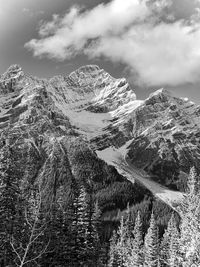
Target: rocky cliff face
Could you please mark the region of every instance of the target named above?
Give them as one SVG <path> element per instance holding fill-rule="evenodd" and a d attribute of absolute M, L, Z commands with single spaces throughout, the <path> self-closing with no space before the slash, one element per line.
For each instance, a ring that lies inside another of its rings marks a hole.
<path fill-rule="evenodd" d="M 149 96 L 145 101 L 137 100 L 135 94 L 125 79 L 115 79 L 97 66 L 84 66 L 67 76 L 57 76 L 48 80 L 40 79 L 26 75 L 19 66 L 13 65 L 0 78 L 0 131 L 1 135 L 0 146 L 1 154 L 9 147 L 16 156 L 17 165 L 20 170 L 22 185 L 40 183 L 44 189 L 44 197 L 49 204 L 54 199 L 67 199 L 76 181 L 83 183 L 92 188 L 99 201 L 102 209 L 113 209 L 117 207 L 124 208 L 128 202 L 135 203 L 143 199 L 147 190 L 137 183 L 133 184 L 129 182 L 113 168 L 98 158 L 96 151 L 105 149 L 111 146 L 117 149 L 129 142 L 126 158 L 135 165 L 147 171 L 155 179 L 161 183 L 176 188 L 182 188 L 181 172 L 187 172 L 194 163 L 198 168 L 200 141 L 199 121 L 200 117 L 200 107 L 185 99 L 175 98 L 168 92 L 162 89 Z"/>
<path fill-rule="evenodd" d="M 134 138 L 129 148 L 128 156 L 134 164 L 150 173 L 161 183 L 181 189 L 183 185 L 184 181 L 181 181 L 180 170 L 187 173 L 194 164 L 198 170 L 199 166 L 199 138 L 200 134 L 199 123 L 199 107 L 187 99 L 183 99 L 174 97 L 168 92 L 163 89 L 161 89 L 150 95 L 139 108 L 135 111 L 134 116 L 131 120 L 135 123 L 134 134 Z"/>
<path fill-rule="evenodd" d="M 9 148 L 15 158 L 14 167 L 20 175 L 21 186 L 27 188 L 39 183 L 43 190 L 43 197 L 47 207 L 54 201 L 61 201 L 66 202 L 77 183 L 83 184 L 96 195 L 102 210 L 107 210 L 126 207 L 128 202 L 135 203 L 141 200 L 148 194 L 147 190 L 138 184 L 133 185 L 117 172 L 113 167 L 108 165 L 97 157 L 95 150 L 112 144 L 118 146 L 129 139 L 130 132 L 122 132 L 125 127 L 121 118 L 128 116 L 124 113 L 118 117 L 111 112 L 118 112 L 119 108 L 129 104 L 129 99 L 134 103 L 135 95 L 127 83 L 125 79 L 114 79 L 109 74 L 95 66 L 87 66 L 79 69 L 66 77 L 61 76 L 46 80 L 31 77 L 25 74 L 19 66 L 15 65 L 10 67 L 6 73 L 1 76 L 0 83 L 1 96 L 0 105 L 0 150 L 2 158 Z"/>

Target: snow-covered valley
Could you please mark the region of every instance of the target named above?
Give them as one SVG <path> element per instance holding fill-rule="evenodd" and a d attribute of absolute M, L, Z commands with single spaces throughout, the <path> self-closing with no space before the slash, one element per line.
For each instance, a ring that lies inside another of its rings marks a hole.
<path fill-rule="evenodd" d="M 152 180 L 150 175 L 149 175 L 144 171 L 133 166 L 127 158 L 126 155 L 127 148 L 130 142 L 130 141 L 122 147 L 118 149 L 111 147 L 101 151 L 96 151 L 98 157 L 105 161 L 107 164 L 112 165 L 116 168 L 119 173 L 125 177 L 130 181 L 134 183 L 136 179 L 138 181 L 150 191 L 151 191 L 156 198 L 158 198 L 170 206 L 174 209 L 176 209 L 177 204 L 178 204 L 182 201 L 183 197 L 183 193 L 173 190 L 171 190 L 164 186 Z"/>

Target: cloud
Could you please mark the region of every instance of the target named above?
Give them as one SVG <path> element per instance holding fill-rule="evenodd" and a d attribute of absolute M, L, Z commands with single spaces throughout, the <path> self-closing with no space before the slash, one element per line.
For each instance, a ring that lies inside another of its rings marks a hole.
<path fill-rule="evenodd" d="M 135 1 L 131 0 L 121 1 L 123 0 L 115 0 L 110 3 L 105 5 L 101 4 L 89 11 L 82 13 L 77 7 L 73 7 L 63 18 L 54 15 L 52 21 L 43 24 L 40 29 L 39 33 L 42 38 L 38 40 L 34 39 L 25 45 L 33 50 L 35 56 L 46 55 L 53 58 L 64 59 L 69 58 L 84 48 L 88 41 L 94 39 L 114 34 L 118 35 L 124 31 L 126 27 L 130 26 L 134 22 L 144 19 L 149 11 L 144 3 L 139 3 L 140 0 Z"/>
<path fill-rule="evenodd" d="M 24 46 L 33 51 L 34 56 L 40 57 L 44 56 L 61 60 L 69 59 L 75 55 L 83 53 L 93 58 L 102 56 L 114 62 L 120 62 L 126 64 L 132 73 L 137 73 L 137 82 L 152 86 L 159 86 L 167 84 L 172 86 L 192 82 L 200 81 L 200 28 L 195 20 L 191 23 L 187 23 L 182 20 L 176 21 L 171 17 L 169 21 L 159 19 L 164 15 L 163 11 L 171 5 L 171 1 L 164 0 L 160 1 L 152 0 L 114 0 L 106 4 L 101 4 L 90 10 L 84 11 L 77 7 L 74 7 L 63 16 L 54 15 L 51 21 L 42 23 L 39 32 L 39 38 L 30 41 Z M 166 18 L 171 16 L 168 13 Z"/>
<path fill-rule="evenodd" d="M 151 86 L 157 86 L 166 84 L 171 85 L 177 85 L 189 82 L 200 81 L 200 49 L 199 45 L 200 41 L 200 30 L 198 30 L 191 32 L 191 27 L 185 25 L 181 22 L 176 22 L 172 24 L 161 23 L 153 26 L 146 24 L 135 26 L 125 33 L 119 38 L 115 36 L 102 38 L 97 44 L 87 50 L 88 55 L 95 57 L 102 55 L 110 59 L 115 62 L 122 62 L 128 65 L 132 70 L 136 71 L 139 77 L 139 81 Z"/>
<path fill-rule="evenodd" d="M 27 15 L 31 17 L 35 17 L 39 15 L 43 15 L 45 13 L 43 12 L 45 11 L 41 10 L 34 11 L 30 9 L 25 7 L 25 8 L 22 9 L 22 12 Z"/>

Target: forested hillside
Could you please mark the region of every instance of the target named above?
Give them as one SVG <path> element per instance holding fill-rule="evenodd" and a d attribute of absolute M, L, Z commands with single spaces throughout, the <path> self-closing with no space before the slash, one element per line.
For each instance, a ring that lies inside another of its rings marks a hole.
<path fill-rule="evenodd" d="M 199 107 L 188 101 L 174 97 L 161 89 L 144 101 L 137 100 L 134 92 L 125 79 L 115 79 L 97 66 L 84 66 L 67 76 L 57 76 L 50 79 L 39 79 L 25 74 L 19 65 L 13 65 L 0 78 L 0 135 L 0 265 L 4 267 L 25 266 L 58 267 L 65 266 L 69 267 L 138 266 L 180 266 L 169 264 L 174 256 L 180 262 L 195 262 L 193 254 L 188 257 L 187 245 L 193 246 L 197 260 L 198 234 L 194 238 L 193 229 L 194 218 L 188 213 L 191 208 L 196 220 L 198 221 L 198 208 L 197 201 L 199 194 L 196 185 L 198 180 L 194 170 L 191 171 L 189 189 L 187 189 L 187 179 L 190 168 L 195 165 L 198 173 L 199 147 Z M 120 169 L 115 160 L 109 161 L 109 151 L 119 153 L 127 167 Z M 172 227 L 174 232 L 173 236 L 179 236 L 184 248 L 176 249 L 178 245 L 165 240 Z M 165 242 L 174 248 L 173 255 L 168 252 L 157 253 Z M 136 169 L 146 174 L 140 177 L 137 172 L 132 172 Z M 181 137 L 180 131 L 186 135 L 187 142 Z M 190 241 L 182 233 L 187 230 Z M 184 196 L 183 201 L 179 197 L 175 196 Z M 184 118 L 187 114 L 187 124 Z M 195 230 L 198 233 L 197 224 Z M 166 258 L 164 263 L 162 257 Z"/>

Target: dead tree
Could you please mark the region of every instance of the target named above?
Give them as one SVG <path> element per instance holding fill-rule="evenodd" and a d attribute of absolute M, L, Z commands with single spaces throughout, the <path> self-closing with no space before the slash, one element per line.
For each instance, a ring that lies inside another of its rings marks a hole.
<path fill-rule="evenodd" d="M 28 265 L 26 264 L 31 264 L 35 263 L 37 266 L 37 262 L 47 251 L 49 246 L 50 240 L 47 240 L 42 246 L 38 246 L 38 242 L 40 242 L 40 238 L 44 237 L 45 232 L 47 227 L 47 222 L 41 218 L 42 212 L 42 197 L 41 190 L 38 192 L 32 191 L 28 201 L 28 207 L 25 207 L 25 225 L 26 225 L 25 229 L 21 228 L 24 230 L 26 237 L 26 241 L 25 243 L 16 237 L 12 236 L 10 243 L 13 251 L 16 256 L 15 262 L 18 267 L 22 267 Z"/>

